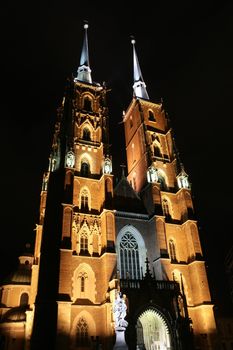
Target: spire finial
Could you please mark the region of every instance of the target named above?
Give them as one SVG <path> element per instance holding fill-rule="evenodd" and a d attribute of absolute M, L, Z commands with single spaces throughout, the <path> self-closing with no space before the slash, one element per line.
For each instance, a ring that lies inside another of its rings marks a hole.
<path fill-rule="evenodd" d="M 80 64 L 78 68 L 77 75 L 77 76 L 75 79 L 75 81 L 80 81 L 90 83 L 92 83 L 91 72 L 89 61 L 88 42 L 87 30 L 89 26 L 87 21 L 85 19 L 84 21 L 84 26 L 83 26 L 85 31 L 83 45 L 80 60 Z"/>
<path fill-rule="evenodd" d="M 134 92 L 135 97 L 141 98 L 149 100 L 149 97 L 146 89 L 146 85 L 143 79 L 139 63 L 138 58 L 136 53 L 135 44 L 136 42 L 134 36 L 131 36 L 131 42 L 133 46 L 133 62 L 134 78 L 134 82 L 133 86 Z"/>

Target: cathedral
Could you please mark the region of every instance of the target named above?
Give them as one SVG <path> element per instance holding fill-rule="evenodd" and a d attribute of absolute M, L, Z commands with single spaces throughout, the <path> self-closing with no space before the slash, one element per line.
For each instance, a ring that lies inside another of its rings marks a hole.
<path fill-rule="evenodd" d="M 117 183 L 114 178 L 109 136 L 109 113 L 107 101 L 107 85 L 94 82 L 89 62 L 88 43 L 88 25 L 85 24 L 82 50 L 76 77 L 67 81 L 62 104 L 58 109 L 47 169 L 44 173 L 41 190 L 38 220 L 35 231 L 34 252 L 25 251 L 19 258 L 18 268 L 0 284 L 0 350 L 68 350 L 83 349 L 197 350 L 217 349 L 217 338 L 216 325 L 202 249 L 200 242 L 197 221 L 193 206 L 191 187 L 188 176 L 176 150 L 173 131 L 163 104 L 151 101 L 142 76 L 134 39 L 132 39 L 133 84 L 131 101 L 123 115 L 127 167 L 122 167 L 122 174 Z"/>

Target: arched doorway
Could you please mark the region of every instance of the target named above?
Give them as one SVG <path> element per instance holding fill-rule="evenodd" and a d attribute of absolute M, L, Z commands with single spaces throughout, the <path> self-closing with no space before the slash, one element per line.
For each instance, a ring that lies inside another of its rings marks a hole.
<path fill-rule="evenodd" d="M 137 349 L 144 350 L 171 350 L 171 342 L 169 329 L 167 324 L 165 320 L 157 310 L 153 309 L 149 309 L 140 314 L 137 320 L 136 328 L 137 336 Z"/>

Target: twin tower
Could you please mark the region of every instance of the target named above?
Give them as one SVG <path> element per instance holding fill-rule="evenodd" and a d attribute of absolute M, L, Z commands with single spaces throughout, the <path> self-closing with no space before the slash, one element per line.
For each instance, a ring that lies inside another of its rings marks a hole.
<path fill-rule="evenodd" d="M 216 326 L 197 224 L 188 177 L 178 157 L 174 142 L 174 136 L 162 104 L 150 101 L 140 68 L 133 39 L 133 57 L 134 79 L 132 100 L 123 117 L 127 164 L 127 177 L 125 172 L 115 186 L 112 170 L 112 159 L 109 149 L 109 121 L 106 86 L 93 82 L 89 63 L 87 25 L 85 24 L 84 39 L 77 76 L 74 80 L 68 82 L 62 104 L 58 110 L 51 150 L 48 170 L 44 174 L 40 201 L 39 220 L 36 226 L 35 248 L 32 254 L 26 253 L 19 257 L 19 268 L 1 285 L 1 320 L 0 327 L 3 350 L 37 350 L 41 349 L 58 350 L 93 349 L 199 350 L 216 349 Z"/>

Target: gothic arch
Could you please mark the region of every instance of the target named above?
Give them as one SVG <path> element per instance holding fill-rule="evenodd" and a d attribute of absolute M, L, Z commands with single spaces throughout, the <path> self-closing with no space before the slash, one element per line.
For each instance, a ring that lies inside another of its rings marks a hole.
<path fill-rule="evenodd" d="M 154 112 L 152 109 L 149 109 L 148 112 L 148 120 L 151 121 L 156 122 L 156 120 Z"/>
<path fill-rule="evenodd" d="M 90 155 L 86 152 L 82 154 L 79 161 L 79 168 L 81 172 L 81 167 L 83 162 L 85 162 L 89 163 L 90 168 L 90 172 L 91 172 L 92 164 L 92 159 Z"/>
<path fill-rule="evenodd" d="M 138 279 L 142 277 L 141 274 L 145 272 L 146 249 L 144 240 L 141 234 L 134 226 L 129 224 L 123 227 L 119 232 L 117 236 L 116 245 L 117 257 L 118 255 L 117 264 L 117 268 L 122 278 L 130 277 L 128 278 Z M 129 271 L 129 265 L 131 265 L 131 271 Z M 132 248 L 127 247 L 130 245 Z"/>
<path fill-rule="evenodd" d="M 158 182 L 160 183 L 161 189 L 162 190 L 166 190 L 168 181 L 167 178 L 167 177 L 164 171 L 160 169 L 157 170 L 158 176 Z"/>
<path fill-rule="evenodd" d="M 79 208 L 81 209 L 83 205 L 87 210 L 89 210 L 90 212 L 91 206 L 91 195 L 88 187 L 86 186 L 84 186 L 80 188 L 79 201 Z"/>
<path fill-rule="evenodd" d="M 137 349 L 144 349 L 148 350 L 155 349 L 171 349 L 171 333 L 170 329 L 169 324 L 165 317 L 157 308 L 150 307 L 142 312 L 138 315 L 136 326 L 137 342 Z"/>
<path fill-rule="evenodd" d="M 72 299 L 74 303 L 77 299 L 81 299 L 83 298 L 91 300 L 93 302 L 95 302 L 96 288 L 96 279 L 95 274 L 91 266 L 85 263 L 81 263 L 76 269 L 73 274 L 72 281 Z M 83 286 L 82 284 L 83 282 L 82 277 L 84 277 L 84 289 L 83 291 Z"/>
<path fill-rule="evenodd" d="M 84 310 L 81 311 L 81 312 L 77 314 L 73 321 L 71 328 L 71 349 L 77 349 L 77 328 L 80 321 L 80 320 L 84 320 L 87 326 L 87 333 L 89 342 L 90 344 L 90 340 L 91 336 L 96 336 L 96 324 L 92 316 L 88 311 Z"/>
<path fill-rule="evenodd" d="M 177 254 L 177 247 L 176 240 L 172 237 L 170 237 L 168 241 L 169 252 L 170 258 L 172 262 L 178 261 Z"/>
<path fill-rule="evenodd" d="M 83 140 L 90 141 L 92 140 L 92 130 L 89 124 L 90 123 L 87 123 L 85 122 L 82 127 L 81 130 L 81 137 Z"/>
<path fill-rule="evenodd" d="M 172 209 L 172 205 L 170 200 L 167 196 L 163 196 L 162 199 L 162 205 L 163 213 L 166 218 L 171 218 L 173 216 Z"/>
<path fill-rule="evenodd" d="M 82 102 L 82 108 L 85 110 L 90 112 L 93 111 L 93 107 L 94 97 L 92 94 L 84 92 L 86 93 L 82 94 L 81 100 Z"/>
<path fill-rule="evenodd" d="M 24 306 L 29 304 L 29 296 L 28 292 L 22 292 L 20 296 L 20 298 L 19 305 L 21 306 L 25 305 Z"/>
<path fill-rule="evenodd" d="M 153 141 L 152 145 L 152 149 L 153 155 L 156 157 L 160 157 L 161 159 L 162 155 L 162 150 L 160 142 L 159 143 L 157 139 Z"/>

